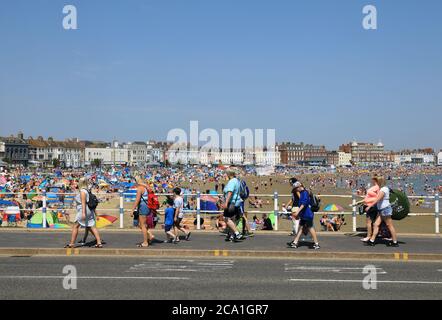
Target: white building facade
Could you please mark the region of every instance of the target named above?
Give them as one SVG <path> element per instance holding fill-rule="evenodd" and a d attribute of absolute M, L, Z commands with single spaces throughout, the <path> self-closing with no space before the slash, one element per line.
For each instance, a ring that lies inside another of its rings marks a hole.
<path fill-rule="evenodd" d="M 99 160 L 102 165 L 121 165 L 129 163 L 129 150 L 125 148 L 113 148 L 109 147 L 105 148 L 91 148 L 87 147 L 85 150 L 85 165 L 89 165 L 93 164 L 94 160 Z"/>
<path fill-rule="evenodd" d="M 342 152 L 338 152 L 338 166 L 351 166 L 352 157 L 351 153 Z"/>
<path fill-rule="evenodd" d="M 400 154 L 396 154 L 395 157 L 395 164 L 400 166 L 401 165 L 434 165 L 436 161 L 435 155 L 433 154 L 421 153 L 402 153 Z"/>

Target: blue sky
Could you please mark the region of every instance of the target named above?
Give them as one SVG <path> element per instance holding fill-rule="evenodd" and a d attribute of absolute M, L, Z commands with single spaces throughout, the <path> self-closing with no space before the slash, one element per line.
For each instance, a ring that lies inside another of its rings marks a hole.
<path fill-rule="evenodd" d="M 442 148 L 441 122 L 442 118 L 442 0 L 335 0 L 190 0 L 66 1 L 50 0 L 1 0 L 0 5 L 0 104 L 1 116 L 0 135 L 8 135 L 22 129 L 26 135 L 110 140 L 115 137 L 124 141 L 155 139 L 164 140 L 171 128 L 188 129 L 190 120 L 200 120 L 200 128 L 276 128 L 277 141 L 301 141 L 334 147 L 354 139 L 377 142 L 381 139 L 389 149 L 424 146 Z M 362 28 L 362 6 L 375 4 L 378 11 L 378 31 L 367 31 Z M 65 31 L 62 27 L 62 7 L 67 4 L 76 5 L 78 12 L 78 30 Z"/>

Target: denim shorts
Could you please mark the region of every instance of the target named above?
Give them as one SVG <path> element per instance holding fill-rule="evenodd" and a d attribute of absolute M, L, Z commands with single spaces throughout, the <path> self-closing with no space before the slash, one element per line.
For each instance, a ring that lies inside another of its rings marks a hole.
<path fill-rule="evenodd" d="M 381 210 L 379 210 L 380 215 L 383 217 L 391 217 L 393 213 L 392 207 L 390 206 L 387 207 Z"/>

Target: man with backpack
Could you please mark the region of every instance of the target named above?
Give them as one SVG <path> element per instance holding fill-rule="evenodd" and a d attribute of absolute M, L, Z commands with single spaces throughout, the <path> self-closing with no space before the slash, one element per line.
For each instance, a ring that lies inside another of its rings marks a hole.
<path fill-rule="evenodd" d="M 241 188 L 241 184 L 240 180 L 236 178 L 236 173 L 233 171 L 228 171 L 227 174 L 229 181 L 223 190 L 225 200 L 223 205 L 224 209 L 224 218 L 229 231 L 225 241 L 237 242 L 243 240 L 244 238 L 238 230 L 235 222 L 241 215 L 241 204 L 243 201 L 240 196 Z"/>
<path fill-rule="evenodd" d="M 312 194 L 304 188 L 299 181 L 294 184 L 295 191 L 300 193 L 299 205 L 299 209 L 294 213 L 294 219 L 300 219 L 300 223 L 301 231 L 295 236 L 295 240 L 287 245 L 291 248 L 299 248 L 299 241 L 301 237 L 304 232 L 310 232 L 313 238 L 314 242 L 313 249 L 318 251 L 320 248 L 316 232 L 313 225 L 314 211 L 319 211 L 319 199 Z"/>

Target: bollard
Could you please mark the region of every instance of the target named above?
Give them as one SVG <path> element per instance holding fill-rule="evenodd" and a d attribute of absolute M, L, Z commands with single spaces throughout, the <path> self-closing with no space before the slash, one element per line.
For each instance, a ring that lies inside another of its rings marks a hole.
<path fill-rule="evenodd" d="M 46 221 L 47 215 L 47 200 L 46 191 L 47 190 L 43 189 L 43 203 L 42 212 L 42 216 L 43 222 L 42 220 L 43 225 L 42 226 L 43 228 L 47 228 L 47 219 Z"/>
<path fill-rule="evenodd" d="M 356 202 L 357 204 L 356 197 L 356 193 L 354 190 L 352 193 L 352 206 L 353 204 L 352 213 L 352 217 L 353 223 L 352 221 L 353 228 L 353 232 L 356 232 L 357 230 L 357 213 Z"/>
<path fill-rule="evenodd" d="M 274 192 L 274 209 L 275 223 L 274 227 L 275 231 L 278 231 L 278 218 L 279 214 L 278 197 L 278 192 Z"/>
<path fill-rule="evenodd" d="M 124 204 L 123 191 L 121 190 L 119 191 L 120 199 L 120 203 L 119 207 L 120 213 L 120 229 L 123 229 L 124 227 Z"/>
<path fill-rule="evenodd" d="M 200 221 L 201 217 L 201 194 L 199 190 L 197 193 L 197 225 L 197 230 L 201 230 L 201 225 Z"/>
<path fill-rule="evenodd" d="M 435 232 L 436 234 L 440 234 L 440 226 L 439 228 L 440 221 L 439 223 L 440 215 L 440 196 L 441 195 L 437 194 L 435 196 Z"/>

